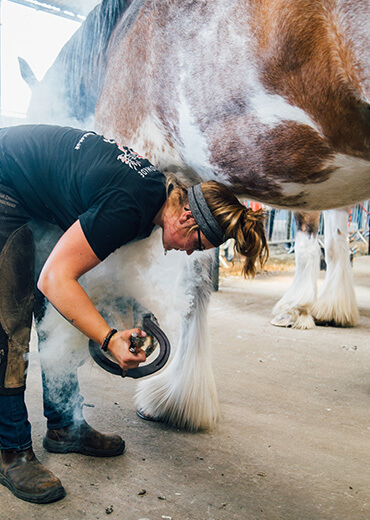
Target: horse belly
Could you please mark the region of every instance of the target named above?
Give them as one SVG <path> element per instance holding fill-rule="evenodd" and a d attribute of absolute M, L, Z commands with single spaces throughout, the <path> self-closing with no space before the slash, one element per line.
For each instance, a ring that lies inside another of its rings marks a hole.
<path fill-rule="evenodd" d="M 306 185 L 291 183 L 285 184 L 283 190 L 284 195 L 291 197 L 298 196 L 301 200 L 299 206 L 306 210 L 320 210 L 338 208 L 352 205 L 364 200 L 370 199 L 370 162 L 362 159 L 341 154 L 337 154 L 327 163 L 326 168 L 332 171 L 327 179 L 323 182 Z"/>

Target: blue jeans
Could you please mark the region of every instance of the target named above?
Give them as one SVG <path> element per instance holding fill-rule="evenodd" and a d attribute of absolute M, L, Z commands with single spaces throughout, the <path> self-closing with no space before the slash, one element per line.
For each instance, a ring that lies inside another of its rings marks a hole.
<path fill-rule="evenodd" d="M 80 394 L 76 370 L 76 374 L 69 374 L 69 380 L 61 382 L 61 384 L 54 380 L 49 382 L 46 375 L 42 373 L 44 403 L 44 414 L 47 419 L 47 427 L 50 429 L 62 428 L 82 419 L 82 405 L 83 399 Z M 12 395 L 0 395 L 0 449 L 13 449 L 19 451 L 27 449 L 32 446 L 31 433 L 31 426 L 28 420 L 28 415 L 24 398 L 25 392 Z M 58 387 L 59 400 L 55 400 L 55 388 Z"/>
<path fill-rule="evenodd" d="M 17 195 L 9 188 L 0 184 L 0 348 L 0 449 L 24 450 L 31 446 L 31 428 L 25 403 L 25 376 L 27 368 L 27 355 L 32 313 L 35 308 L 33 299 L 34 275 L 34 249 L 33 238 L 27 224 L 30 218 L 24 207 L 17 199 Z M 42 373 L 44 404 L 44 414 L 47 419 L 48 428 L 53 429 L 65 427 L 82 418 L 82 403 L 77 376 L 77 366 L 67 365 L 63 368 L 58 360 L 58 371 L 49 376 L 52 367 L 42 366 Z M 47 338 L 42 338 L 39 342 L 39 349 L 47 348 Z"/>
<path fill-rule="evenodd" d="M 19 451 L 27 449 L 32 445 L 31 436 L 31 426 L 28 420 L 28 416 L 26 406 L 24 400 L 24 393 L 11 395 L 0 395 L 0 445 L 2 449 L 14 449 Z"/>

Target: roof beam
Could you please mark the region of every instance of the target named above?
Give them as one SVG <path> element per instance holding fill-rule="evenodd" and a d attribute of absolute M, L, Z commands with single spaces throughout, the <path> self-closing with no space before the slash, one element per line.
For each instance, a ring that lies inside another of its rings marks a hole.
<path fill-rule="evenodd" d="M 41 0 L 9 0 L 9 1 L 32 8 L 38 10 L 66 18 L 71 19 L 75 21 L 82 22 L 87 18 L 80 12 L 75 10 L 71 11 L 67 6 L 65 8 L 50 4 Z"/>

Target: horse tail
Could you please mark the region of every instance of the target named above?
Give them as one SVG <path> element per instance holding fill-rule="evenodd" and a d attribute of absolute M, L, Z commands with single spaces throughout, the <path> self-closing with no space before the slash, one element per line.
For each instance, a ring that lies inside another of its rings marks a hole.
<path fill-rule="evenodd" d="M 91 11 L 81 26 L 72 37 L 64 46 L 45 77 L 54 78 L 64 82 L 64 90 L 70 110 L 69 116 L 83 121 L 93 114 L 105 73 L 105 54 L 112 33 L 118 22 L 133 0 L 104 0 Z"/>

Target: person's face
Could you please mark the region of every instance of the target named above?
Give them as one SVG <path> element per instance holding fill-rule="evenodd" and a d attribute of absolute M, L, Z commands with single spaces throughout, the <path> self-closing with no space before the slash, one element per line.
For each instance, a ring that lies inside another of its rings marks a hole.
<path fill-rule="evenodd" d="M 205 237 L 202 232 L 196 230 L 189 233 L 190 228 L 196 224 L 191 212 L 185 208 L 181 214 L 168 214 L 164 216 L 163 235 L 162 239 L 164 248 L 169 251 L 172 250 L 185 251 L 189 255 L 198 250 L 203 250 L 210 249 L 214 247 Z"/>

